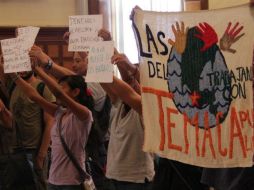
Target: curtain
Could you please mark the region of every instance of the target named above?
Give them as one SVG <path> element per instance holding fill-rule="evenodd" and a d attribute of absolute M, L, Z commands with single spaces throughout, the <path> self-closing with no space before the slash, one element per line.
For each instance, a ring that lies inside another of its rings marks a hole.
<path fill-rule="evenodd" d="M 186 10 L 190 11 L 204 9 L 208 9 L 208 0 L 88 0 L 88 10 L 89 14 L 103 14 L 103 27 L 108 30 L 112 33 L 113 40 L 115 41 L 117 49 L 121 52 L 127 54 L 127 55 L 133 63 L 137 63 L 138 61 L 137 49 L 136 44 L 134 39 L 134 35 L 131 27 L 131 23 L 128 19 L 132 9 L 135 5 L 139 5 L 142 9 L 156 11 L 162 11 L 166 12 L 173 11 L 181 11 Z"/>

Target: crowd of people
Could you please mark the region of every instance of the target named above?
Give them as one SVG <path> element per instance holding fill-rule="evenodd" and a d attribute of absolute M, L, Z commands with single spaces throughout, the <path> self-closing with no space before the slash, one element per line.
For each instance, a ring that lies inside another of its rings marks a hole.
<path fill-rule="evenodd" d="M 0 190 L 79 190 L 83 189 L 82 182 L 93 179 L 97 190 L 171 190 L 205 190 L 214 187 L 218 190 L 252 189 L 253 168 L 217 169 L 206 169 L 197 167 L 160 157 L 154 154 L 143 152 L 142 147 L 144 139 L 144 128 L 142 118 L 141 94 L 139 82 L 139 66 L 131 63 L 126 55 L 120 53 L 115 49 L 111 63 L 116 65 L 121 75 L 121 79 L 114 76 L 112 83 L 85 83 L 88 61 L 88 52 L 73 52 L 73 63 L 67 68 L 54 63 L 50 57 L 39 47 L 34 44 L 29 53 L 32 64 L 32 71 L 8 74 L 4 74 L 3 69 L 4 61 L 1 55 L 0 60 L 0 156 Z M 10 162 L 18 153 L 23 153 L 31 169 L 32 175 L 25 173 L 18 173 L 16 178 L 7 179 L 10 169 Z M 104 41 L 111 40 L 111 34 L 103 28 L 98 34 Z M 32 179 L 24 182 L 23 177 Z M 68 40 L 68 32 L 63 37 Z M 2 159 L 5 155 L 9 159 Z"/>

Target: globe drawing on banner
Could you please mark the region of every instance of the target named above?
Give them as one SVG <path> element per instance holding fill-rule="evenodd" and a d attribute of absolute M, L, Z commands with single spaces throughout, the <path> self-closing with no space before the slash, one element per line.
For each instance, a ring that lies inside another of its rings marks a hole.
<path fill-rule="evenodd" d="M 197 122 L 191 125 L 195 125 L 198 123 L 199 128 L 207 128 L 216 126 L 216 124 L 223 122 L 227 116 L 232 99 L 231 90 L 231 83 L 232 73 L 230 73 L 223 55 L 220 48 L 235 53 L 236 51 L 228 48 L 227 43 L 233 43 L 240 39 L 245 33 L 239 34 L 242 31 L 243 27 L 239 27 L 237 22 L 231 30 L 231 24 L 230 22 L 223 36 L 220 41 L 220 47 L 217 45 L 218 39 L 216 32 L 208 23 L 200 23 L 199 26 L 193 27 L 189 30 L 184 28 L 184 23 L 181 24 L 181 30 L 178 23 L 176 23 L 176 28 L 172 25 L 172 29 L 175 35 L 177 43 L 177 35 L 182 41 L 178 45 L 178 49 L 174 46 L 172 46 L 168 62 L 168 85 L 169 91 L 173 93 L 173 100 L 175 105 L 180 113 L 185 114 L 192 120 L 197 118 Z M 169 43 L 175 43 L 170 40 L 169 39 Z"/>

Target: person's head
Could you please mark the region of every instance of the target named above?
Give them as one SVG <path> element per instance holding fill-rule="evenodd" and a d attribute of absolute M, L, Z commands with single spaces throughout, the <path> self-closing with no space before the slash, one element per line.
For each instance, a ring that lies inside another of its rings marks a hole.
<path fill-rule="evenodd" d="M 79 103 L 85 106 L 89 109 L 92 110 L 93 108 L 93 99 L 91 93 L 88 89 L 83 77 L 79 75 L 69 75 L 61 78 L 58 82 L 61 86 L 63 91 L 69 96 Z M 60 105 L 61 103 L 64 107 L 64 103 L 57 100 Z"/>
<path fill-rule="evenodd" d="M 26 71 L 22 72 L 19 72 L 18 75 L 23 79 L 27 81 L 28 80 L 32 77 L 34 76 L 34 72 L 32 71 Z"/>
<path fill-rule="evenodd" d="M 74 52 L 72 68 L 73 71 L 79 75 L 83 75 L 85 76 L 87 72 L 88 60 L 88 52 Z"/>
<path fill-rule="evenodd" d="M 138 94 L 141 94 L 140 86 L 139 81 L 134 77 L 136 76 L 130 76 L 129 75 L 128 80 L 123 79 L 124 81 L 125 82 L 131 86 L 133 90 L 134 89 Z M 135 64 L 135 67 L 137 67 L 135 72 L 137 72 L 138 68 L 139 68 L 139 64 Z M 137 73 L 133 74 L 136 75 L 136 74 Z"/>

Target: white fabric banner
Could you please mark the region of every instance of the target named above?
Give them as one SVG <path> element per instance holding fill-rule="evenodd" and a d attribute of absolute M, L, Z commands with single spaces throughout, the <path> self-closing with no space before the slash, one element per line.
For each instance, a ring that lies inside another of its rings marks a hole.
<path fill-rule="evenodd" d="M 144 150 L 156 153 L 163 157 L 198 166 L 217 168 L 224 167 L 248 167 L 252 165 L 254 135 L 253 137 L 253 116 L 252 62 L 254 35 L 254 28 L 253 9 L 246 5 L 238 7 L 209 11 L 173 13 L 152 12 L 137 10 L 134 17 L 133 27 L 136 34 L 137 43 L 139 47 L 142 94 L 143 115 L 145 127 L 145 135 Z"/>

